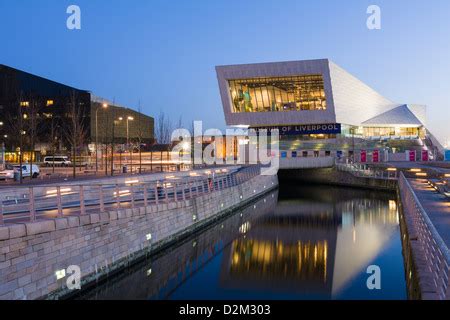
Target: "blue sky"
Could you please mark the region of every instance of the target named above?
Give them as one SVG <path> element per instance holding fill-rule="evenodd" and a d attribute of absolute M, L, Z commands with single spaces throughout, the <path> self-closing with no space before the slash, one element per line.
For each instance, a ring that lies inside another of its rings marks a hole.
<path fill-rule="evenodd" d="M 140 99 L 145 114 L 157 115 L 162 109 L 176 121 L 180 115 L 187 127 L 192 120 L 203 120 L 206 127 L 225 128 L 224 120 L 214 67 L 225 64 L 329 58 L 390 99 L 399 102 L 428 104 L 429 127 L 442 141 L 450 139 L 450 110 L 449 106 L 450 82 L 450 0 L 419 1 L 415 0 L 347 0 L 343 1 L 329 0 L 302 1 L 298 0 L 129 0 L 0 0 L 0 35 L 2 42 L 0 62 L 33 73 L 83 89 L 91 90 L 96 94 L 136 108 Z M 82 30 L 72 32 L 66 28 L 66 8 L 72 4 L 80 6 L 82 14 Z M 382 15 L 382 29 L 370 31 L 366 27 L 366 9 L 371 4 L 380 5 Z"/>

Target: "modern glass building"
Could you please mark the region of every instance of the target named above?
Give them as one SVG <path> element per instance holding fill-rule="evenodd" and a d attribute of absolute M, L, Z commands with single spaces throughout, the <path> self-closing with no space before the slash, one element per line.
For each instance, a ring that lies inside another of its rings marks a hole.
<path fill-rule="evenodd" d="M 227 125 L 257 129 L 279 129 L 283 148 L 296 151 L 315 150 L 314 155 L 325 153 L 329 154 L 339 151 L 352 153 L 358 149 L 390 149 L 390 152 L 401 152 L 407 149 L 427 149 L 431 151 L 442 148 L 426 127 L 426 106 L 420 105 L 397 103 L 384 97 L 364 83 L 328 59 L 314 60 L 221 66 L 216 67 L 217 75 L 225 117 Z"/>
<path fill-rule="evenodd" d="M 50 153 L 55 147 L 60 154 L 70 150 L 68 134 L 70 130 L 72 115 L 70 107 L 74 102 L 84 131 L 83 144 L 87 153 L 89 144 L 100 143 L 126 143 L 128 139 L 133 142 L 150 143 L 154 142 L 154 119 L 148 116 L 99 97 L 94 96 L 91 92 L 78 89 L 0 64 L 0 144 L 4 143 L 10 161 L 15 161 L 19 143 L 19 131 L 23 133 L 23 142 L 25 159 L 34 153 L 45 155 Z M 34 126 L 35 150 L 30 151 L 30 135 L 32 130 Z M 22 122 L 20 130 L 18 128 L 18 122 Z M 24 119 L 19 121 L 19 117 Z"/>

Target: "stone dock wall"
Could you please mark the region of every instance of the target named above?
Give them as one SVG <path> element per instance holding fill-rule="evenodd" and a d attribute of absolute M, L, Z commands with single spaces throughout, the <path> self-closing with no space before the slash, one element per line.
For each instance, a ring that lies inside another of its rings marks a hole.
<path fill-rule="evenodd" d="M 94 283 L 103 277 L 120 269 L 152 251 L 167 245 L 202 228 L 217 219 L 257 199 L 268 192 L 278 187 L 278 176 L 257 176 L 242 184 L 187 200 L 130 209 L 121 209 L 107 212 L 45 220 L 29 223 L 17 224 L 0 227 L 0 299 L 25 299 L 58 298 L 71 293 L 67 286 L 67 281 L 71 275 L 70 266 L 78 266 L 81 272 L 82 286 Z"/>

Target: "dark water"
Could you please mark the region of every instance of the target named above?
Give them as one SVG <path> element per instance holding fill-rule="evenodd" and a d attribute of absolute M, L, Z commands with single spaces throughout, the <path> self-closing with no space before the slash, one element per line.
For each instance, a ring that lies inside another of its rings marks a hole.
<path fill-rule="evenodd" d="M 322 186 L 308 187 L 285 185 L 279 190 L 268 195 L 259 201 L 170 250 L 153 257 L 124 272 L 119 276 L 83 295 L 82 299 L 407 299 L 406 286 L 397 206 L 394 194 L 388 194 Z M 366 271 L 369 265 L 378 265 L 381 271 L 381 290 L 368 290 L 366 283 L 369 276 Z"/>

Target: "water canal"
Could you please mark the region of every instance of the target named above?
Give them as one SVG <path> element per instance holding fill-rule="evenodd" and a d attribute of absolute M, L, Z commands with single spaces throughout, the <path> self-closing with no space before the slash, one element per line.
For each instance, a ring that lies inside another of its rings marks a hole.
<path fill-rule="evenodd" d="M 265 197 L 176 246 L 150 257 L 79 297 L 84 299 L 288 299 L 407 299 L 407 295 L 398 210 L 395 194 L 324 186 L 303 186 L 282 184 L 280 189 L 269 194 Z M 381 271 L 381 290 L 368 290 L 366 283 L 368 276 L 367 267 L 371 265 L 378 265 Z"/>

